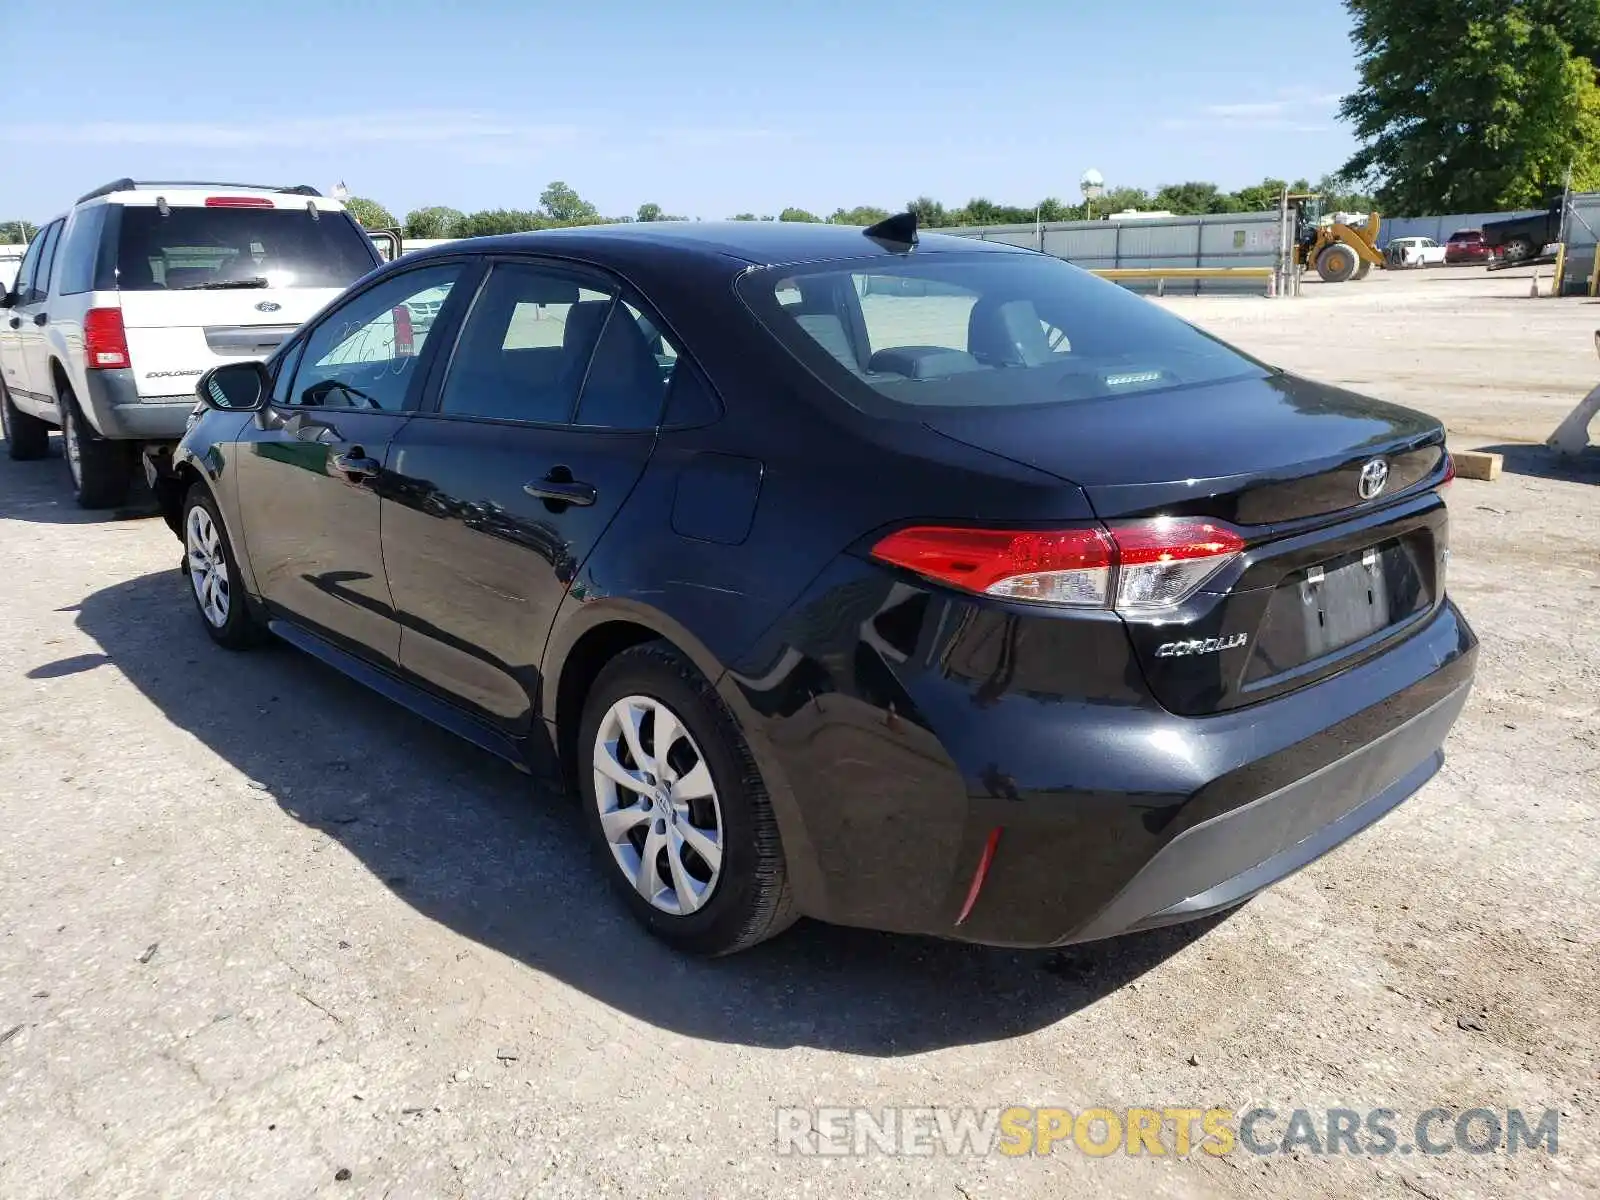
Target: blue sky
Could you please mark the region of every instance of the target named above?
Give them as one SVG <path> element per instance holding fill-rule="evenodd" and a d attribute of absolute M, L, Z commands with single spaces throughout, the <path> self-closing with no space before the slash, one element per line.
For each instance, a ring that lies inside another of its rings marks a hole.
<path fill-rule="evenodd" d="M 1235 188 L 1269 175 L 1314 177 L 1343 163 L 1352 141 L 1333 114 L 1338 97 L 1355 83 L 1346 12 L 1336 0 L 1307 0 L 1286 8 L 1277 0 L 989 0 L 987 4 L 893 0 L 648 4 L 615 0 L 569 3 L 393 0 L 380 6 L 276 0 L 268 5 L 192 0 L 28 4 L 3 6 L 9 101 L 0 120 L 0 217 L 47 218 L 88 188 L 119 176 L 309 183 L 326 190 L 339 179 L 397 213 L 434 202 L 463 209 L 535 207 L 544 184 L 561 178 L 607 213 L 628 213 L 650 200 L 674 213 L 711 218 L 796 204 L 823 213 L 865 202 L 892 208 L 921 193 L 955 204 L 979 194 L 997 202 L 1028 203 L 1048 194 L 1075 201 L 1082 171 L 1095 166 L 1110 183 L 1150 187 L 1197 177 Z"/>

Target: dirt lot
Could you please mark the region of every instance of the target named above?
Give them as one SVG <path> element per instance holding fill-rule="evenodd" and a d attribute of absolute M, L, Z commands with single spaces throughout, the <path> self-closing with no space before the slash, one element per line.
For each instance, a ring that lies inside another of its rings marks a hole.
<path fill-rule="evenodd" d="M 1451 589 L 1484 639 L 1478 686 L 1437 780 L 1382 824 L 1222 922 L 1057 954 L 995 952 L 809 925 L 738 959 L 707 964 L 677 959 L 637 932 L 610 902 L 568 808 L 532 794 L 526 780 L 286 649 L 235 658 L 210 646 L 189 607 L 175 541 L 159 521 L 82 515 L 67 502 L 62 463 L 0 464 L 0 998 L 0 1197 L 896 1196 L 965 1198 L 1042 1196 L 1421 1197 L 1600 1195 L 1600 854 L 1600 464 L 1558 465 L 1537 448 L 1518 448 L 1498 483 L 1456 483 Z M 1590 339 L 1600 306 L 1525 298 L 1528 280 L 1432 270 L 1316 290 L 1296 302 L 1232 298 L 1165 303 L 1275 363 L 1439 412 L 1461 446 L 1540 441 L 1600 373 Z M 795 1158 L 775 1153 L 776 1106 L 1011 1105 L 1396 1109 L 1402 1129 L 1429 1107 L 1560 1110 L 1560 1154 L 1139 1156 Z"/>

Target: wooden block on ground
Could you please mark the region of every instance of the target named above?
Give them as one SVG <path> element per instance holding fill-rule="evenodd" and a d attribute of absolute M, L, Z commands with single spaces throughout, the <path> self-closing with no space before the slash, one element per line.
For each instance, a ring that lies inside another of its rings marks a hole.
<path fill-rule="evenodd" d="M 1457 475 L 1463 478 L 1492 481 L 1500 476 L 1503 464 L 1503 456 L 1497 453 L 1469 450 L 1451 450 Z"/>

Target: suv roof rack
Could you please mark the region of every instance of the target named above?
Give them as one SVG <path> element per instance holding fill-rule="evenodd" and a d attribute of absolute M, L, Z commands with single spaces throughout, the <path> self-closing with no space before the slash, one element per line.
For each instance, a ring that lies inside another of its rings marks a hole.
<path fill-rule="evenodd" d="M 313 187 L 304 184 L 289 186 L 209 181 L 138 180 L 121 178 L 110 182 L 80 197 L 76 203 L 81 204 L 93 199 L 119 191 L 132 191 L 157 187 L 195 187 L 246 189 L 321 198 L 321 193 Z"/>

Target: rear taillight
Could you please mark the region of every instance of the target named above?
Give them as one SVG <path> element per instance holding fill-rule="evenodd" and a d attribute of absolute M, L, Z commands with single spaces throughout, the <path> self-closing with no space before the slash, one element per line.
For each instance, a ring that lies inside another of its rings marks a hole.
<path fill-rule="evenodd" d="M 130 364 L 127 342 L 121 310 L 117 308 L 93 308 L 86 312 L 83 322 L 86 366 L 90 369 L 108 369 L 127 368 Z"/>
<path fill-rule="evenodd" d="M 1172 606 L 1182 602 L 1245 548 L 1244 538 L 1223 524 L 1189 519 L 1162 518 L 1105 528 L 1091 527 L 1052 531 L 1014 531 L 922 526 L 897 531 L 878 542 L 872 552 L 876 559 L 966 591 L 1003 598 L 1077 607 L 1147 610 Z"/>
<path fill-rule="evenodd" d="M 252 196 L 209 196 L 204 199 L 204 206 L 210 208 L 236 208 L 271 209 L 276 207 L 272 199 L 266 197 Z"/>
<path fill-rule="evenodd" d="M 1447 450 L 1444 455 L 1445 459 L 1445 475 L 1439 486 L 1441 490 L 1449 486 L 1456 477 L 1456 469 L 1453 457 Z"/>

